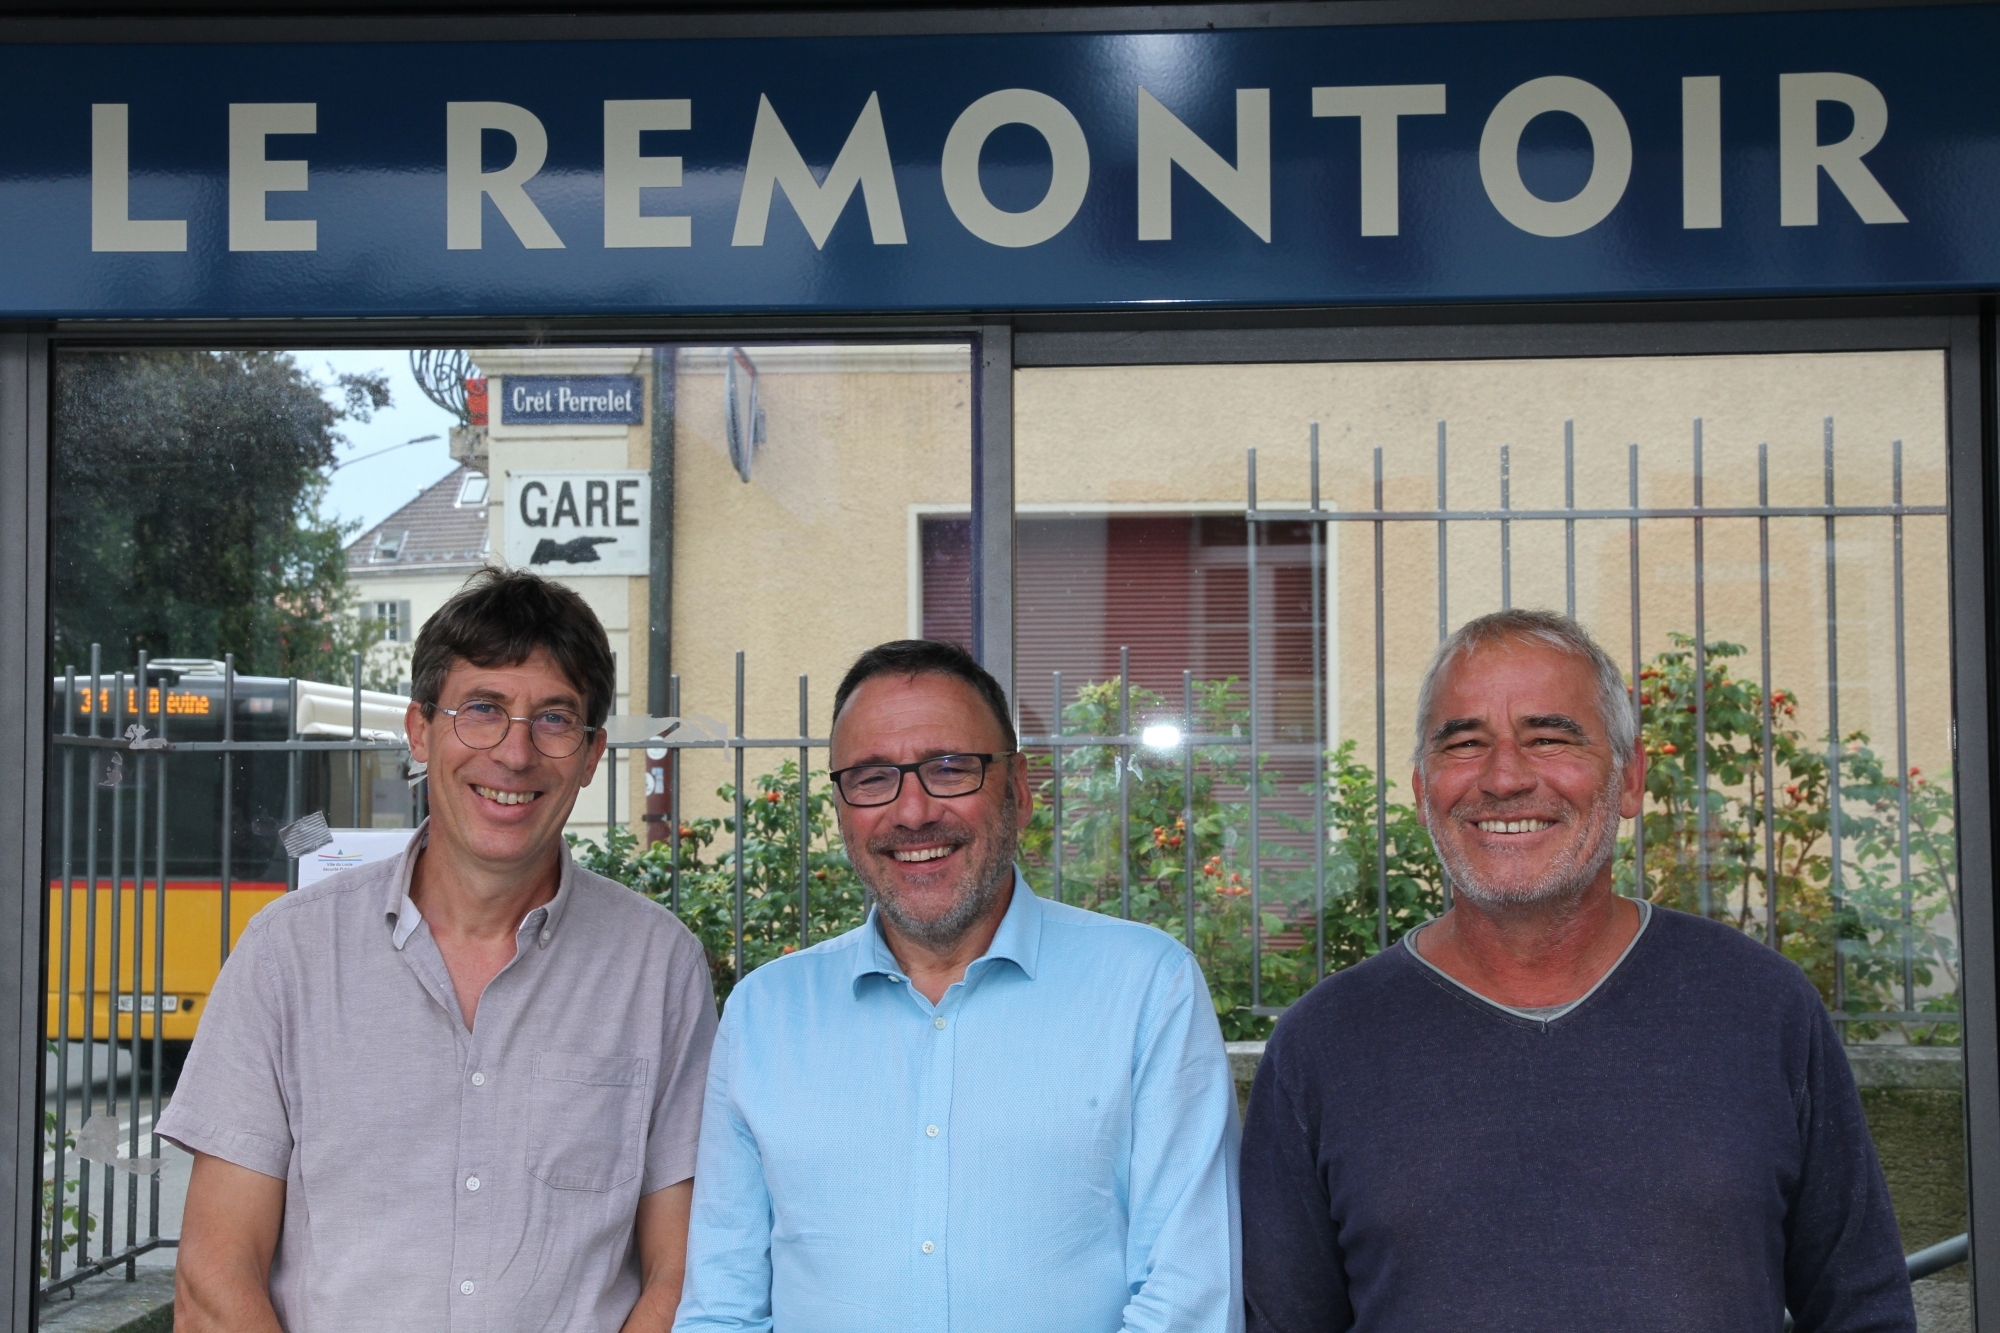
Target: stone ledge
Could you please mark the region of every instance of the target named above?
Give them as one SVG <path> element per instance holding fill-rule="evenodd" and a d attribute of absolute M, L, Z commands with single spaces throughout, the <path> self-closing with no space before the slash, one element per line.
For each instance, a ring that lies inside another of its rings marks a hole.
<path fill-rule="evenodd" d="M 60 1296 L 47 1300 L 40 1309 L 38 1327 L 46 1333 L 171 1333 L 173 1322 L 174 1269 L 159 1267 L 140 1267 L 135 1281 L 126 1281 L 121 1272 L 91 1278 L 72 1289 L 74 1296 Z"/>

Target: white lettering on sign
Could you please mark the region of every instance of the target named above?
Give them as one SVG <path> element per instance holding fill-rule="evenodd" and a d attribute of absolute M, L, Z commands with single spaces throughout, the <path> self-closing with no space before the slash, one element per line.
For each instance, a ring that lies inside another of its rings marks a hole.
<path fill-rule="evenodd" d="M 1887 102 L 1874 83 L 1843 73 L 1798 73 L 1779 76 L 1781 226 L 1815 226 L 1819 220 L 1818 174 L 1823 170 L 1865 224 L 1906 223 L 1907 218 L 1861 159 L 1880 142 L 1887 128 Z M 1833 144 L 1818 143 L 1818 106 L 1823 101 L 1846 105 L 1854 121 L 1847 137 Z"/>
<path fill-rule="evenodd" d="M 540 119 L 519 105 L 497 102 L 447 102 L 446 165 L 447 249 L 482 249 L 482 198 L 490 198 L 521 244 L 527 249 L 561 249 L 566 247 L 523 187 L 540 171 L 548 152 L 547 133 Z M 505 167 L 490 173 L 482 170 L 481 143 L 483 131 L 490 129 L 508 134 L 515 142 L 515 158 Z"/>
<path fill-rule="evenodd" d="M 731 243 L 735 246 L 763 246 L 774 187 L 781 187 L 817 249 L 823 246 L 857 186 L 862 190 L 874 244 L 899 245 L 907 242 L 888 142 L 878 96 L 872 92 L 822 183 L 817 181 L 766 95 L 761 95 Z"/>
<path fill-rule="evenodd" d="M 1312 113 L 1314 117 L 1356 117 L 1360 124 L 1360 191 L 1361 236 L 1395 236 L 1400 232 L 1399 204 L 1400 200 L 1398 119 L 1402 116 L 1446 114 L 1446 86 L 1442 84 L 1325 87 L 1312 89 Z"/>
<path fill-rule="evenodd" d="M 1177 164 L 1265 243 L 1271 240 L 1270 94 L 1268 89 L 1236 89 L 1237 135 L 1237 164 L 1233 167 L 1142 86 L 1138 93 L 1138 148 L 1139 168 L 1138 239 L 1163 240 L 1172 239 L 1172 167 Z"/>
<path fill-rule="evenodd" d="M 266 157 L 266 138 L 270 135 L 306 135 L 316 133 L 317 109 L 315 103 L 232 103 L 229 108 L 229 181 L 228 192 L 229 248 L 233 251 L 313 251 L 317 249 L 317 223 L 312 220 L 272 220 L 266 216 L 266 195 L 281 191 L 305 191 L 308 187 L 308 163 L 303 160 L 271 160 Z"/>
<path fill-rule="evenodd" d="M 644 471 L 508 473 L 508 504 L 503 518 L 505 559 L 510 566 L 558 576 L 643 575 L 649 573 L 650 476 Z"/>
<path fill-rule="evenodd" d="M 1574 236 L 1600 224 L 1624 199 L 1634 166 L 1632 137 L 1624 113 L 1605 91 L 1576 77 L 1552 75 L 1526 81 L 1503 96 L 1486 117 L 1476 154 L 1485 194 L 1502 217 L 1525 232 L 1551 238 Z M 949 211 L 969 233 L 997 247 L 1029 248 L 1056 237 L 1077 217 L 1091 185 L 1091 154 L 1084 128 L 1062 102 L 1040 91 L 1010 87 L 978 97 L 952 123 L 936 167 Z M 858 188 L 875 245 L 908 244 L 882 99 L 871 91 L 833 163 L 822 171 L 807 163 L 768 96 L 761 93 L 746 155 L 731 246 L 764 246 L 775 193 L 781 189 L 815 247 L 823 248 Z M 1863 160 L 1885 138 L 1890 109 L 1876 84 L 1850 73 L 1827 71 L 1777 75 L 1780 225 L 1817 226 L 1822 174 L 1865 224 L 1896 224 L 1908 219 Z M 1236 138 L 1234 164 L 1145 87 L 1136 89 L 1136 222 L 1140 241 L 1173 240 L 1172 189 L 1176 166 L 1267 244 L 1272 240 L 1272 107 L 1290 105 L 1281 89 L 1235 88 Z M 458 101 L 445 103 L 445 248 L 481 250 L 484 206 L 489 199 L 520 245 L 529 250 L 566 248 L 527 189 L 548 161 L 549 133 L 535 112 L 514 103 Z M 691 98 L 603 100 L 603 248 L 687 248 L 694 243 L 689 215 L 646 213 L 645 191 L 683 187 L 683 157 L 643 153 L 643 135 L 692 129 Z M 308 162 L 268 156 L 267 137 L 316 134 L 316 103 L 230 103 L 228 122 L 227 244 L 231 251 L 317 251 L 318 221 L 268 217 L 269 194 L 308 189 Z M 1446 84 L 1318 86 L 1310 89 L 1310 116 L 1359 121 L 1359 235 L 1400 235 L 1399 132 L 1402 117 L 1446 115 Z M 100 252 L 187 252 L 188 220 L 132 217 L 129 104 L 91 104 L 91 249 Z M 1722 228 L 1723 122 L 1720 76 L 1691 74 L 1680 78 L 1683 229 Z M 1551 113 L 1581 121 L 1592 142 L 1589 180 L 1573 197 L 1554 201 L 1534 195 L 1520 176 L 1520 141 L 1530 122 Z M 1024 125 L 1042 136 L 1051 160 L 1045 197 L 1023 211 L 1002 210 L 987 196 L 980 174 L 981 151 L 996 129 Z M 634 411 L 634 401 L 555 387 L 509 400 L 517 412 L 614 415 Z M 1837 142 L 1819 142 L 1818 111 L 1824 102 L 1847 108 L 1853 127 Z M 481 139 L 488 129 L 510 137 L 515 152 L 506 166 L 484 170 Z"/>
<path fill-rule="evenodd" d="M 180 219 L 132 219 L 129 213 L 129 104 L 93 104 L 92 109 L 92 153 L 91 186 L 92 251 L 101 252 L 185 252 L 187 248 L 187 221 Z"/>
<path fill-rule="evenodd" d="M 1567 76 L 1545 76 L 1520 85 L 1504 96 L 1488 117 L 1479 147 L 1480 174 L 1490 201 L 1509 223 L 1532 234 L 1549 237 L 1573 236 L 1599 224 L 1622 199 L 1631 174 L 1633 155 L 1629 128 L 1615 103 L 1595 85 Z M 1592 143 L 1591 173 L 1583 188 L 1568 200 L 1550 201 L 1533 194 L 1520 176 L 1518 157 L 1521 135 L 1532 120 L 1548 113 L 1565 113 L 1582 122 Z"/>

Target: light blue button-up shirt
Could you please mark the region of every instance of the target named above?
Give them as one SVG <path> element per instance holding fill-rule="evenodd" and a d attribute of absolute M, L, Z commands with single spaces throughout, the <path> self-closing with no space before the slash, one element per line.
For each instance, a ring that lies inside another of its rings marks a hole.
<path fill-rule="evenodd" d="M 710 1064 L 678 1333 L 774 1329 L 783 1333 L 1110 1333 L 1114 1330 L 1234 1333 L 1242 1328 L 1235 1096 L 1216 1016 L 1196 960 L 1161 931 L 1038 899 L 1017 873 L 1013 899 L 988 950 L 934 1006 L 910 984 L 871 917 L 858 929 L 750 972 L 729 997 Z"/>

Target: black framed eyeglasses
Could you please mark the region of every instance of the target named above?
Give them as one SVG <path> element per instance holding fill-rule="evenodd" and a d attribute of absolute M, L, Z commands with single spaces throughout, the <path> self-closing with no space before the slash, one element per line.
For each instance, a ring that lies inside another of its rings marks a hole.
<path fill-rule="evenodd" d="M 512 717 L 498 704 L 474 699 L 453 710 L 439 707 L 435 711 L 450 717 L 457 738 L 469 748 L 484 750 L 498 747 L 507 736 L 514 722 L 526 722 L 533 747 L 546 758 L 559 759 L 574 756 L 595 729 L 582 724 L 580 718 L 566 710 L 554 708 L 539 710 L 530 717 Z"/>
<path fill-rule="evenodd" d="M 949 799 L 971 795 L 982 789 L 988 765 L 1019 752 L 1004 752 L 992 754 L 949 754 L 907 764 L 869 764 L 852 766 L 828 774 L 845 802 L 854 808 L 886 805 L 898 799 L 905 774 L 915 773 L 923 789 L 934 798 Z"/>

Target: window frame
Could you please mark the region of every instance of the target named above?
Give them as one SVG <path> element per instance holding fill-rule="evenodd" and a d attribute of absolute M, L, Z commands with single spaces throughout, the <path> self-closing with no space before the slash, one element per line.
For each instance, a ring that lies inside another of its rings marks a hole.
<path fill-rule="evenodd" d="M 515 320 L 500 319 L 59 321 L 0 325 L 0 654 L 12 702 L 0 708 L 0 889 L 15 906 L 0 917 L 0 1078 L 14 1094 L 0 1100 L 0 1216 L 0 1316 L 11 1329 L 34 1328 L 46 922 L 41 834 L 46 761 L 48 462 L 54 350 L 114 346 L 250 348 L 754 343 L 787 340 L 972 341 L 971 451 L 975 649 L 1012 693 L 1014 536 L 1013 372 L 1017 366 L 1187 364 L 1262 361 L 1421 360 L 1929 349 L 1946 353 L 1954 703 L 1957 736 L 1967 1171 L 1973 1271 L 2000 1275 L 2000 1026 L 1993 893 L 1997 664 L 1989 645 L 2000 618 L 2000 493 L 1994 460 L 2000 441 L 2000 341 L 1991 297 L 1894 295 L 1882 297 L 1384 307 L 1021 313 L 958 319 L 898 316 Z M 459 14 L 191 17 L 149 6 L 144 16 L 0 19 L 0 40 L 8 43 L 498 41 L 1165 30 L 1491 20 L 1479 0 L 1287 0 L 1278 3 L 1113 7 L 757 12 L 548 16 L 470 12 L 471 0 Z M 1510 8 L 1507 21 L 1839 7 L 1894 8 L 1932 0 L 1531 0 Z M 2000 1329 L 2000 1282 L 1973 1283 L 1975 1323 Z"/>

